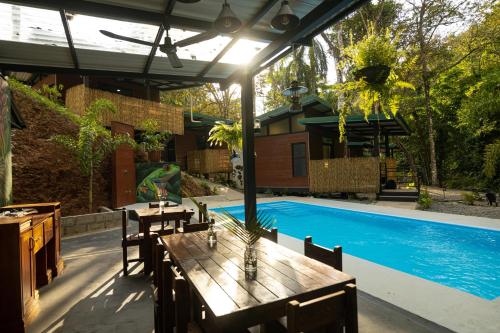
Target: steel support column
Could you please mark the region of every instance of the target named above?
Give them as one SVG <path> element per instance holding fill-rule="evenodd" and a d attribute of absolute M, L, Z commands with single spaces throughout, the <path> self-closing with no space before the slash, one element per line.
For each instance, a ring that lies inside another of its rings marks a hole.
<path fill-rule="evenodd" d="M 255 163 L 254 140 L 254 78 L 251 70 L 247 69 L 241 77 L 241 99 L 242 121 L 243 143 L 243 164 L 244 186 L 245 220 L 247 224 L 251 219 L 256 217 L 256 180 Z"/>

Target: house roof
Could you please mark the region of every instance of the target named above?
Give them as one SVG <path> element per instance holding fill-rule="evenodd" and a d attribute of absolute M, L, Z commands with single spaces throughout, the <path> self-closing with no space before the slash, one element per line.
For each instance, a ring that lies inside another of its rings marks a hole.
<path fill-rule="evenodd" d="M 224 88 L 239 81 L 243 74 L 256 74 L 291 51 L 291 44 L 307 45 L 314 36 L 351 13 L 368 0 L 341 0 L 337 1 L 305 0 L 290 1 L 290 6 L 300 19 L 299 26 L 286 32 L 272 29 L 269 23 L 279 10 L 281 0 L 234 0 L 230 2 L 231 8 L 244 24 L 236 33 L 220 34 L 212 40 L 178 48 L 178 54 L 184 64 L 184 68 L 172 68 L 164 53 L 159 51 L 159 47 L 164 41 L 166 25 L 170 28 L 170 35 L 175 42 L 202 32 L 213 31 L 213 24 L 221 10 L 222 0 L 206 0 L 190 4 L 179 1 L 151 0 L 146 1 L 116 0 L 69 1 L 61 0 L 9 0 L 0 3 L 0 21 L 4 23 L 0 32 L 0 70 L 48 73 L 74 73 L 82 75 L 102 75 L 159 82 L 160 89 L 177 89 L 209 82 L 220 83 Z M 247 64 L 232 64 L 225 56 L 239 50 L 241 39 L 251 40 L 255 46 Z M 98 29 L 103 29 L 150 42 L 152 46 L 131 43 L 103 36 Z"/>
<path fill-rule="evenodd" d="M 326 101 L 315 95 L 308 95 L 303 97 L 300 101 L 302 105 L 304 110 L 304 106 L 322 112 L 331 112 L 331 107 Z M 297 112 L 290 112 L 289 105 L 284 105 L 273 110 L 265 113 L 256 117 L 256 119 L 260 120 L 261 122 L 265 122 L 274 118 L 278 118 L 287 114 L 295 114 L 302 113 L 303 111 Z"/>
<path fill-rule="evenodd" d="M 369 135 L 373 133 L 375 124 L 378 123 L 381 133 L 389 135 L 408 135 L 410 131 L 408 126 L 404 120 L 399 114 L 387 116 L 383 114 L 370 114 L 366 120 L 364 115 L 348 115 L 346 121 L 346 129 L 348 134 Z M 338 127 L 339 123 L 339 116 L 325 116 L 323 117 L 312 117 L 301 119 L 298 122 L 303 125 L 330 128 Z"/>

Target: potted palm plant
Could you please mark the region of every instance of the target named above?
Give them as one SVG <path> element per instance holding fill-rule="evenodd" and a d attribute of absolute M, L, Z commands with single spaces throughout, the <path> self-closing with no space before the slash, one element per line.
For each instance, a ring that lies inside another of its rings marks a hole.
<path fill-rule="evenodd" d="M 158 122 L 153 119 L 146 119 L 141 123 L 141 127 L 143 130 L 141 137 L 141 148 L 147 153 L 149 161 L 155 162 L 159 162 L 161 159 L 161 151 L 163 151 L 166 145 L 171 137 L 171 132 L 167 131 L 160 131 L 160 127 Z"/>
<path fill-rule="evenodd" d="M 244 258 L 244 264 L 245 278 L 248 280 L 255 280 L 257 276 L 257 258 L 256 243 L 267 231 L 271 229 L 274 224 L 274 219 L 266 213 L 262 211 L 257 211 L 256 215 L 244 223 L 224 209 L 221 214 L 216 215 L 215 220 L 219 222 L 224 227 L 235 236 L 241 240 L 245 245 Z"/>

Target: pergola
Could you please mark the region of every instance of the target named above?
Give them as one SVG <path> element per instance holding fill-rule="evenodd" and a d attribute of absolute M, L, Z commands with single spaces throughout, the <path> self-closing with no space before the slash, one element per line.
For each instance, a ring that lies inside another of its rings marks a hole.
<path fill-rule="evenodd" d="M 368 0 L 300 0 L 290 1 L 290 6 L 300 19 L 298 26 L 288 31 L 280 31 L 272 28 L 269 24 L 280 8 L 281 0 L 229 0 L 231 8 L 244 24 L 237 32 L 225 34 L 230 41 L 209 60 L 182 59 L 183 68 L 173 68 L 158 51 L 167 27 L 196 32 L 210 31 L 221 9 L 222 0 L 203 0 L 191 4 L 184 1 L 164 0 L 133 1 L 129 0 L 27 0 L 22 1 L 0 1 L 7 4 L 40 8 L 59 14 L 60 24 L 64 32 L 64 39 L 46 32 L 40 31 L 29 38 L 19 38 L 15 30 L 9 39 L 0 34 L 0 70 L 53 73 L 73 73 L 83 75 L 98 75 L 118 77 L 154 85 L 161 89 L 180 89 L 207 83 L 218 83 L 223 90 L 233 83 L 241 84 L 241 97 L 243 140 L 245 203 L 245 215 L 247 222 L 256 212 L 256 193 L 254 153 L 254 76 L 290 52 L 293 44 L 309 45 L 315 36 L 359 7 Z M 139 54 L 125 51 L 115 52 L 105 49 L 86 47 L 79 44 L 68 20 L 73 14 L 158 26 L 157 32 L 148 54 Z M 267 43 L 246 65 L 225 64 L 220 60 L 243 38 Z"/>

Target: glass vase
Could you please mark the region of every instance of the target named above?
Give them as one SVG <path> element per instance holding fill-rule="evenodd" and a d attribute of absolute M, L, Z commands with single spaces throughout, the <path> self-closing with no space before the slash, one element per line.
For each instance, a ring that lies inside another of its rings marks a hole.
<path fill-rule="evenodd" d="M 207 234 L 207 241 L 210 248 L 211 246 L 211 248 L 215 246 L 217 242 L 217 235 L 215 230 L 214 229 L 213 224 L 210 224 L 209 227 Z"/>
<path fill-rule="evenodd" d="M 257 276 L 257 252 L 255 246 L 256 245 L 247 245 L 244 254 L 244 262 L 245 278 L 248 280 L 255 280 Z"/>

